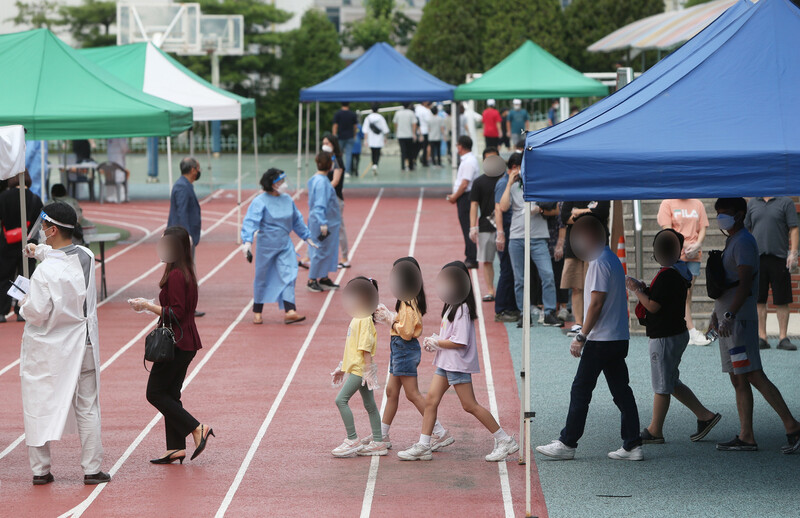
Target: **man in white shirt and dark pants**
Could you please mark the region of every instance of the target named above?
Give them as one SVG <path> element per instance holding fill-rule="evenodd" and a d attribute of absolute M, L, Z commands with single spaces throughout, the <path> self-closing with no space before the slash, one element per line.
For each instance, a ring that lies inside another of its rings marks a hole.
<path fill-rule="evenodd" d="M 385 137 L 390 131 L 387 123 L 385 119 L 379 112 L 380 105 L 377 103 L 372 103 L 372 112 L 364 120 L 362 126 L 362 130 L 366 138 L 366 143 L 370 149 L 373 174 L 377 176 L 378 172 L 378 165 L 380 160 L 382 149 L 385 144 Z"/>
<path fill-rule="evenodd" d="M 449 202 L 457 205 L 457 213 L 465 244 L 465 264 L 467 268 L 474 269 L 478 267 L 477 258 L 477 245 L 469 238 L 470 220 L 470 193 L 474 179 L 479 175 L 480 169 L 478 161 L 472 152 L 473 141 L 469 136 L 463 135 L 457 140 L 457 150 L 460 160 L 456 179 L 453 188 L 453 192 L 446 197 Z"/>
<path fill-rule="evenodd" d="M 609 458 L 617 460 L 643 460 L 639 427 L 639 416 L 634 396 L 629 384 L 629 374 L 625 359 L 628 353 L 629 337 L 628 311 L 624 270 L 615 253 L 608 246 L 608 229 L 600 219 L 590 213 L 576 219 L 572 229 L 570 243 L 577 257 L 589 263 L 585 283 L 585 293 L 591 295 L 584 300 L 585 314 L 582 331 L 573 339 L 570 349 L 572 356 L 581 358 L 571 389 L 570 404 L 565 427 L 561 432 L 560 438 L 547 445 L 535 448 L 539 453 L 557 460 L 572 460 L 579 440 L 583 434 L 592 394 L 600 374 L 604 374 L 614 401 L 621 413 L 621 436 L 623 440 L 623 447 L 608 454 Z"/>

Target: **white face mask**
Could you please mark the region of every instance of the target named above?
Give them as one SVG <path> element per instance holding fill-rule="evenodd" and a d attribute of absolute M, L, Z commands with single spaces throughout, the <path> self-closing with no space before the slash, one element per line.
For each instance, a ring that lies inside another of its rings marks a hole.
<path fill-rule="evenodd" d="M 719 227 L 721 230 L 728 231 L 732 229 L 735 225 L 736 221 L 735 217 L 725 214 L 718 214 L 717 218 Z"/>
<path fill-rule="evenodd" d="M 277 187 L 277 192 L 281 194 L 288 192 L 288 187 L 286 183 L 283 183 Z"/>
<path fill-rule="evenodd" d="M 332 153 L 333 151 L 333 147 L 329 145 L 325 144 L 323 144 L 322 149 L 322 151 L 329 153 Z"/>
<path fill-rule="evenodd" d="M 46 234 L 43 228 L 40 228 L 38 232 L 38 240 L 39 244 L 46 244 L 46 240 L 47 240 Z"/>

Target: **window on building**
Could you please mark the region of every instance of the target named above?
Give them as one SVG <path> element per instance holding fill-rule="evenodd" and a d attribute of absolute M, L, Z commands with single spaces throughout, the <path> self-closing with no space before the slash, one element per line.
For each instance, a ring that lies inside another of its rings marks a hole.
<path fill-rule="evenodd" d="M 341 16 L 340 11 L 341 11 L 339 7 L 326 7 L 326 14 L 328 18 L 335 27 L 337 32 L 340 32 L 340 22 Z"/>

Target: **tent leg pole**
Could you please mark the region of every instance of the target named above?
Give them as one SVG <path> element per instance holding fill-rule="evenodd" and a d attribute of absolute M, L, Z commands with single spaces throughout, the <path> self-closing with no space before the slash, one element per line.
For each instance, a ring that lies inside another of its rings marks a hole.
<path fill-rule="evenodd" d="M 451 104 L 451 134 L 450 138 L 451 142 L 451 182 L 455 182 L 457 174 L 458 161 L 457 156 L 457 141 L 458 137 L 457 133 L 458 121 L 458 102 L 454 101 Z"/>
<path fill-rule="evenodd" d="M 253 117 L 253 125 L 254 147 L 254 158 L 255 172 L 256 178 L 258 178 L 259 172 L 258 149 L 258 141 L 257 122 L 256 117 Z"/>
<path fill-rule="evenodd" d="M 531 330 L 530 326 L 531 316 L 530 293 L 530 280 L 531 276 L 530 265 L 531 256 L 530 251 L 531 232 L 530 223 L 531 203 L 526 201 L 524 213 L 524 275 L 523 316 L 523 342 L 522 346 L 523 352 L 522 371 L 525 375 L 522 380 L 523 391 L 522 400 L 523 433 L 522 437 L 521 459 L 526 465 L 525 472 L 526 516 L 531 516 L 531 475 L 530 466 L 531 462 L 530 455 L 531 448 L 530 441 L 531 397 L 531 375 L 530 370 L 531 354 Z"/>
<path fill-rule="evenodd" d="M 194 122 L 193 125 L 188 131 L 189 143 L 189 154 L 190 156 L 194 156 L 194 145 L 193 130 Z"/>
<path fill-rule="evenodd" d="M 20 208 L 21 226 L 24 224 L 25 231 L 22 232 L 21 244 L 23 252 L 27 244 L 27 235 L 28 229 L 26 224 L 27 220 L 26 195 L 25 173 L 20 172 L 18 176 L 19 180 Z M 23 277 L 30 278 L 29 269 L 29 262 L 27 258 L 23 256 L 22 265 L 23 263 Z"/>
<path fill-rule="evenodd" d="M 241 245 L 241 213 L 242 191 L 242 122 L 241 117 L 237 121 L 237 129 L 238 133 L 237 146 L 237 212 L 236 243 Z"/>
<path fill-rule="evenodd" d="M 46 173 L 45 168 L 47 164 L 45 157 L 47 149 L 47 141 L 43 140 L 42 139 L 40 149 L 41 169 L 40 176 L 41 174 L 40 183 L 41 181 L 40 195 L 42 201 L 45 202 L 48 200 L 49 196 L 46 186 Z"/>
<path fill-rule="evenodd" d="M 172 156 L 171 141 L 171 137 L 169 135 L 167 138 L 167 150 L 168 172 L 168 179 L 171 192 L 173 181 Z"/>
<path fill-rule="evenodd" d="M 316 134 L 315 145 L 315 150 L 318 148 L 320 140 L 320 116 L 319 101 L 316 101 L 315 112 L 315 130 Z"/>
<path fill-rule="evenodd" d="M 300 191 L 299 190 L 301 185 L 301 168 L 302 160 L 301 156 L 302 150 L 302 133 L 303 129 L 302 124 L 302 116 L 303 106 L 302 102 L 298 104 L 298 125 L 297 148 L 297 171 L 296 190 Z"/>
<path fill-rule="evenodd" d="M 211 146 L 210 142 L 209 123 L 207 120 L 204 124 L 205 136 L 205 143 L 207 158 L 207 169 L 211 170 Z"/>
<path fill-rule="evenodd" d="M 306 131 L 305 138 L 305 164 L 304 171 L 307 175 L 310 174 L 309 165 L 310 141 L 310 123 L 311 107 L 310 103 L 306 106 L 306 110 L 305 131 Z"/>

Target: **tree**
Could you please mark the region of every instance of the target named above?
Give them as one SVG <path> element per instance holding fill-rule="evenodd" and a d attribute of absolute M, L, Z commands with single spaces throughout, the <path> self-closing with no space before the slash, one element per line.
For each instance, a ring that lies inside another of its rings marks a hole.
<path fill-rule="evenodd" d="M 107 46 L 116 44 L 116 36 L 110 33 L 110 26 L 116 22 L 116 3 L 112 1 L 92 0 L 84 0 L 82 5 L 65 5 L 60 8 L 61 20 L 57 23 L 67 27 L 75 43 L 83 47 Z"/>
<path fill-rule="evenodd" d="M 464 82 L 467 73 L 484 71 L 483 41 L 486 27 L 485 19 L 493 8 L 492 3 L 479 0 L 432 0 L 423 8 L 423 14 L 407 51 L 407 57 L 421 67 L 437 77 L 452 84 L 459 84 Z"/>
<path fill-rule="evenodd" d="M 496 0 L 492 5 L 492 12 L 486 22 L 486 35 L 483 41 L 484 67 L 491 68 L 529 39 L 533 41 L 552 54 L 563 59 L 567 53 L 567 43 L 565 38 L 563 13 L 560 0 L 527 0 L 523 2 L 516 0 Z"/>
<path fill-rule="evenodd" d="M 614 63 L 624 60 L 625 53 L 592 53 L 586 50 L 588 46 L 621 27 L 638 20 L 664 11 L 664 0 L 575 0 L 565 9 L 566 27 L 565 34 L 570 38 L 566 61 L 569 65 L 583 72 L 612 70 Z"/>
<path fill-rule="evenodd" d="M 684 7 L 691 7 L 697 5 L 698 5 L 712 1 L 713 0 L 687 0 L 685 4 L 684 3 Z"/>
<path fill-rule="evenodd" d="M 410 40 L 410 34 L 414 31 L 416 24 L 401 11 L 396 9 L 395 0 L 364 0 L 365 16 L 361 19 L 346 24 L 341 38 L 343 46 L 352 49 L 362 48 L 366 50 L 376 43 L 385 42 L 391 45 L 407 45 Z"/>
<path fill-rule="evenodd" d="M 296 142 L 297 128 L 297 109 L 300 89 L 312 86 L 334 75 L 342 69 L 345 65 L 340 56 L 341 50 L 338 34 L 334 26 L 322 11 L 310 8 L 302 17 L 300 27 L 287 33 L 281 49 L 281 55 L 277 71 L 280 77 L 279 87 L 267 95 L 261 108 L 259 121 L 260 127 L 272 134 L 277 150 L 284 151 L 291 149 Z M 320 119 L 322 128 L 328 128 L 336 107 L 324 102 L 321 106 Z M 263 106 L 269 106 L 268 110 Z"/>
<path fill-rule="evenodd" d="M 14 3 L 17 9 L 17 15 L 5 20 L 10 21 L 17 25 L 26 25 L 35 28 L 45 28 L 50 29 L 55 25 L 59 23 L 58 10 L 58 1 L 44 0 L 25 2 L 18 0 Z"/>

